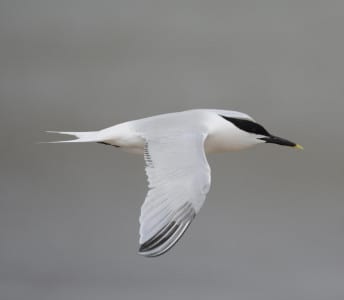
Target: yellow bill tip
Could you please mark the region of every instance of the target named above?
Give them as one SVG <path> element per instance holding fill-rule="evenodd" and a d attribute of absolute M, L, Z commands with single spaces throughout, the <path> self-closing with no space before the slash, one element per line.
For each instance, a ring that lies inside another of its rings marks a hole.
<path fill-rule="evenodd" d="M 297 144 L 293 147 L 296 148 L 300 150 L 304 150 L 304 147 L 299 144 Z"/>

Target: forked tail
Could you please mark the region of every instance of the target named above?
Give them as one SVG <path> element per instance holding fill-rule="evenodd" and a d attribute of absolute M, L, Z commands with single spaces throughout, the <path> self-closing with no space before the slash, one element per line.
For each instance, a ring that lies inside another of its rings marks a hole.
<path fill-rule="evenodd" d="M 99 137 L 98 131 L 80 132 L 69 132 L 49 131 L 45 131 L 48 133 L 54 133 L 59 134 L 70 135 L 76 137 L 76 139 L 59 141 L 45 142 L 43 143 L 73 143 L 92 142 L 99 142 L 103 140 Z"/>

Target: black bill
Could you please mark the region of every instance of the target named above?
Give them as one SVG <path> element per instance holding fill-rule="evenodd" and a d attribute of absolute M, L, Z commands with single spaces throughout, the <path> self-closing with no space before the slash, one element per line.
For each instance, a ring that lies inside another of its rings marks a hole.
<path fill-rule="evenodd" d="M 300 145 L 285 139 L 275 136 L 269 136 L 261 138 L 260 139 L 265 141 L 266 143 L 270 143 L 279 145 L 292 147 L 300 149 L 302 149 L 304 148 Z"/>

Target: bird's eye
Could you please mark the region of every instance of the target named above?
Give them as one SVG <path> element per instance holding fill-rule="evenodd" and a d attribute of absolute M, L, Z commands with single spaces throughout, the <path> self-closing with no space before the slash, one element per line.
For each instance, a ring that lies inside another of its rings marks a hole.
<path fill-rule="evenodd" d="M 232 123 L 237 127 L 242 130 L 247 132 L 259 135 L 270 136 L 270 133 L 261 125 L 250 120 L 235 118 L 231 117 L 221 116 L 222 117 L 228 121 Z"/>

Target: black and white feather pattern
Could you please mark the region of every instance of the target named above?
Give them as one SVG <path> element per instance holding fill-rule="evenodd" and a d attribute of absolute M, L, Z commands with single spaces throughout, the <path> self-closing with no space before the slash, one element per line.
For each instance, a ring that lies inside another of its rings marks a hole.
<path fill-rule="evenodd" d="M 151 257 L 158 256 L 169 250 L 181 237 L 189 226 L 202 205 L 210 188 L 210 169 L 205 156 L 204 149 L 204 142 L 205 136 L 201 134 L 179 134 L 151 139 L 147 138 L 144 153 L 146 164 L 146 172 L 148 177 L 149 189 L 144 204 L 142 205 L 140 219 L 140 243 L 139 254 Z"/>

